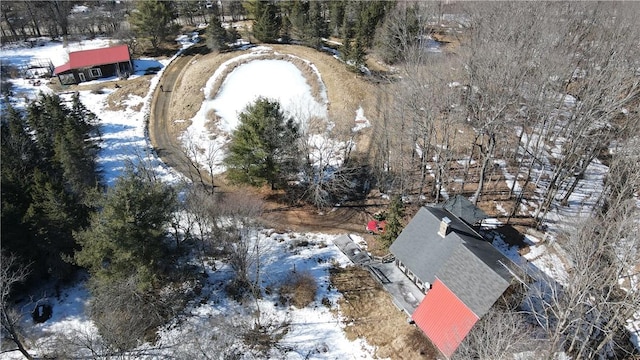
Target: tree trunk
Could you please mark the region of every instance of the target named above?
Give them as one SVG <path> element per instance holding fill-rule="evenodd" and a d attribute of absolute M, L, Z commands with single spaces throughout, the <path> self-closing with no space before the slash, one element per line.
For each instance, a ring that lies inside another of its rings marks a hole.
<path fill-rule="evenodd" d="M 476 191 L 474 195 L 474 205 L 477 205 L 478 200 L 482 193 L 484 186 L 486 174 L 489 166 L 489 162 L 492 160 L 496 142 L 495 139 L 495 134 L 488 135 L 488 142 L 485 151 L 483 155 L 483 162 L 480 171 L 480 176 L 478 186 Z"/>
<path fill-rule="evenodd" d="M 5 20 L 5 22 L 8 26 L 14 38 L 14 41 L 18 39 L 18 35 L 10 20 L 8 18 L 8 12 L 4 11 L 2 13 Z"/>
<path fill-rule="evenodd" d="M 27 8 L 27 10 L 31 19 L 35 30 L 38 37 L 42 37 L 41 33 L 37 19 L 36 15 L 35 17 L 31 7 L 31 3 L 28 1 L 26 1 L 25 4 Z"/>

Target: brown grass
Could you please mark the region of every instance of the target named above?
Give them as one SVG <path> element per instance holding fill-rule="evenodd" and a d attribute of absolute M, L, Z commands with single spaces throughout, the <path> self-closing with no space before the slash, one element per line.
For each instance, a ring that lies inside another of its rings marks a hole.
<path fill-rule="evenodd" d="M 116 89 L 107 96 L 107 110 L 114 111 L 119 111 L 126 110 L 125 100 L 129 99 L 129 95 L 144 97 L 149 90 L 151 75 L 147 75 L 128 80 L 116 80 L 91 84 L 81 84 L 69 85 L 62 87 L 55 78 L 51 79 L 49 86 L 56 92 L 69 91 L 89 91 L 98 93 L 108 89 Z M 141 110 L 143 103 L 132 108 L 136 111 Z"/>
<path fill-rule="evenodd" d="M 107 97 L 107 109 L 113 111 L 119 111 L 127 109 L 124 101 L 128 99 L 130 95 L 144 97 L 149 90 L 151 75 L 146 75 L 131 80 L 121 81 L 116 81 L 105 83 L 103 87 L 108 87 L 113 88 L 117 83 L 120 88 L 118 88 Z M 141 110 L 142 104 L 135 107 L 134 110 Z"/>
<path fill-rule="evenodd" d="M 303 308 L 309 305 L 314 301 L 318 287 L 315 279 L 309 272 L 292 272 L 281 287 L 280 290 L 280 301 L 282 305 L 292 305 L 298 308 Z"/>
<path fill-rule="evenodd" d="M 365 338 L 368 344 L 376 347 L 376 356 L 384 358 L 399 359 L 438 359 L 439 353 L 418 328 L 408 323 L 407 315 L 393 304 L 389 294 L 378 284 L 366 270 L 354 266 L 343 269 L 338 267 L 331 270 L 331 284 L 345 296 L 339 301 L 340 311 L 344 318 L 346 336 L 352 341 L 358 338 Z"/>
<path fill-rule="evenodd" d="M 349 128 L 354 125 L 355 113 L 358 107 L 362 106 L 371 122 L 375 122 L 380 110 L 376 95 L 380 86 L 367 81 L 362 77 L 346 70 L 345 65 L 330 55 L 305 46 L 287 45 L 269 45 L 274 51 L 270 58 L 280 58 L 290 61 L 299 68 L 312 88 L 313 96 L 319 96 L 321 89 L 321 84 L 316 73 L 306 61 L 314 65 L 320 73 L 321 79 L 325 86 L 329 102 L 328 106 L 330 120 L 334 122 L 338 128 Z M 172 97 L 169 116 L 174 122 L 170 131 L 178 137 L 190 124 L 188 120 L 194 117 L 204 100 L 203 90 L 207 81 L 223 63 L 249 51 L 236 51 L 224 53 L 213 53 L 205 55 L 197 55 L 183 70 L 171 92 Z M 366 131 L 358 137 L 358 151 L 366 151 L 370 141 Z M 220 77 L 220 84 L 214 85 L 211 94 L 217 93 L 225 75 Z M 231 65 L 225 73 L 232 71 Z M 176 123 L 175 120 L 187 120 Z M 211 119 L 215 121 L 215 117 L 210 115 Z M 234 66 L 239 66 L 241 62 Z"/>

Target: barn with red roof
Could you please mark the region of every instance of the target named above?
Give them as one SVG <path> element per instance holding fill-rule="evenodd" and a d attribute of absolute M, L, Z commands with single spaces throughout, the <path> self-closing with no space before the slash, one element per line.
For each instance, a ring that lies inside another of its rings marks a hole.
<path fill-rule="evenodd" d="M 128 46 L 126 45 L 121 45 L 112 47 L 78 51 L 69 53 L 69 62 L 55 68 L 54 73 L 63 85 L 73 84 L 105 77 L 111 77 L 116 76 L 122 78 L 128 77 L 133 72 L 133 66 Z"/>

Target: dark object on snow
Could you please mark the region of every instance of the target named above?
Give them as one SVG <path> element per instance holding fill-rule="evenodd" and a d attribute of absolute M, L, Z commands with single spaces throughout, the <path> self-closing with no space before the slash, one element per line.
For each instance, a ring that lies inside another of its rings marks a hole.
<path fill-rule="evenodd" d="M 33 310 L 32 315 L 33 321 L 36 323 L 41 323 L 45 322 L 52 317 L 52 306 L 49 304 L 40 304 L 36 306 L 37 307 Z"/>

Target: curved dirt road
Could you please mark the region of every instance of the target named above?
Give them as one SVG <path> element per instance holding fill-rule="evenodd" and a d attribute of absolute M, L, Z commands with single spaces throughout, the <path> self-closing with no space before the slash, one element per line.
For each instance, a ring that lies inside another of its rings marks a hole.
<path fill-rule="evenodd" d="M 164 72 L 160 81 L 160 86 L 157 87 L 152 99 L 148 125 L 151 144 L 163 162 L 168 166 L 178 171 L 190 179 L 196 179 L 198 176 L 196 170 L 184 152 L 177 138 L 168 131 L 173 120 L 168 116 L 173 94 L 173 89 L 177 87 L 182 77 L 183 72 L 188 68 L 189 63 L 199 51 L 203 51 L 203 45 L 196 45 L 189 49 L 168 65 Z"/>

